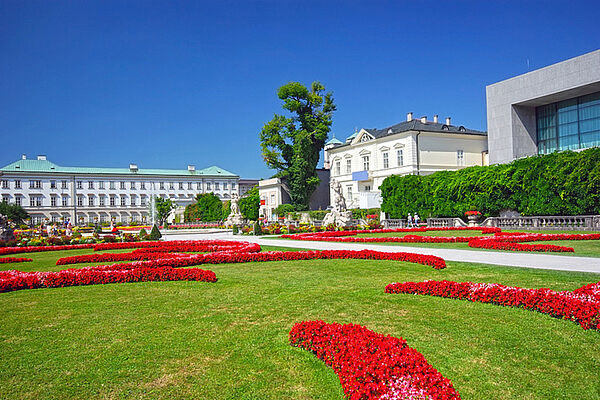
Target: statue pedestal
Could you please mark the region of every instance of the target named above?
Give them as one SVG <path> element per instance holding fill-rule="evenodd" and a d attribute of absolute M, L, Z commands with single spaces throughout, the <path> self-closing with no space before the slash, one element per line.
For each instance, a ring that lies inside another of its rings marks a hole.
<path fill-rule="evenodd" d="M 326 214 L 323 220 L 322 224 L 325 226 L 332 224 L 339 226 L 350 226 L 352 222 L 352 211 L 340 211 L 333 209 L 330 213 Z"/>
<path fill-rule="evenodd" d="M 225 226 L 230 227 L 234 226 L 235 225 L 243 225 L 244 223 L 244 219 L 242 215 L 240 214 L 230 214 L 226 220 L 225 222 Z"/>

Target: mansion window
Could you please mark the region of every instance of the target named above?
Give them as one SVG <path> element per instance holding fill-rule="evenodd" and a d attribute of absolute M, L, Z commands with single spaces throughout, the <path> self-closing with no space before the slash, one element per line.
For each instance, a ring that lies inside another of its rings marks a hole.
<path fill-rule="evenodd" d="M 165 184 L 164 182 L 160 182 L 159 185 L 160 190 L 165 190 Z"/>
<path fill-rule="evenodd" d="M 216 182 L 215 185 L 215 190 L 220 190 L 220 186 L 219 182 Z"/>
<path fill-rule="evenodd" d="M 131 190 L 135 190 L 136 188 L 136 186 L 135 181 L 131 181 L 130 184 L 130 188 Z"/>
<path fill-rule="evenodd" d="M 5 194 L 3 194 L 2 197 L 2 201 L 8 203 L 9 201 L 9 195 Z"/>
<path fill-rule="evenodd" d="M 200 191 L 201 191 L 201 182 L 197 182 L 197 190 Z"/>
<path fill-rule="evenodd" d="M 404 164 L 403 153 L 403 149 L 399 149 L 398 151 L 397 149 L 397 162 L 398 166 L 403 166 Z"/>
<path fill-rule="evenodd" d="M 223 184 L 223 189 L 226 190 L 228 189 L 228 184 L 229 183 L 225 182 Z"/>
<path fill-rule="evenodd" d="M 146 206 L 146 196 L 141 196 L 140 201 L 140 205 L 142 206 Z"/>
<path fill-rule="evenodd" d="M 174 182 L 170 182 L 169 188 L 170 190 L 174 190 L 175 188 Z"/>
<path fill-rule="evenodd" d="M 349 157 L 346 161 L 346 173 L 349 174 L 352 172 L 352 161 Z"/>
<path fill-rule="evenodd" d="M 103 181 L 99 181 L 99 189 L 105 189 L 105 182 Z"/>
<path fill-rule="evenodd" d="M 234 183 L 231 184 L 231 189 L 234 190 L 236 189 L 236 184 Z"/>
<path fill-rule="evenodd" d="M 142 181 L 140 183 L 140 188 L 143 190 L 145 190 L 145 183 L 146 182 Z"/>
<path fill-rule="evenodd" d="M 57 196 L 51 196 L 51 205 L 52 207 L 56 207 L 57 205 Z"/>
<path fill-rule="evenodd" d="M 88 189 L 94 189 L 94 182 L 92 181 L 88 181 Z"/>
<path fill-rule="evenodd" d="M 110 198 L 109 202 L 110 206 L 114 207 L 116 204 L 116 196 L 110 196 Z"/>
<path fill-rule="evenodd" d="M 19 180 L 15 180 L 15 189 L 21 189 L 21 181 Z"/>
<path fill-rule="evenodd" d="M 77 206 L 82 207 L 83 207 L 83 196 L 78 196 L 77 199 Z"/>
<path fill-rule="evenodd" d="M 348 201 L 352 201 L 353 197 L 352 190 L 352 185 L 348 185 L 347 188 L 347 199 Z"/>
<path fill-rule="evenodd" d="M 50 188 L 52 189 L 56 189 L 56 181 L 52 180 L 50 182 Z"/>
<path fill-rule="evenodd" d="M 369 171 L 369 156 L 364 156 L 362 157 L 363 163 L 363 170 L 367 171 L 368 169 Z"/>
<path fill-rule="evenodd" d="M 63 196 L 61 200 L 61 204 L 63 207 L 67 207 L 68 205 L 68 198 L 67 196 Z"/>
<path fill-rule="evenodd" d="M 192 190 L 193 188 L 193 184 L 192 182 L 188 182 L 188 187 L 187 185 L 188 190 Z"/>
<path fill-rule="evenodd" d="M 208 182 L 206 184 L 206 190 L 211 190 L 211 184 L 212 183 Z"/>
<path fill-rule="evenodd" d="M 41 189 L 41 180 L 30 180 L 30 188 L 39 189 Z"/>
<path fill-rule="evenodd" d="M 126 183 L 125 181 L 121 181 L 120 184 L 120 189 L 125 190 L 126 188 Z"/>
<path fill-rule="evenodd" d="M 382 153 L 383 161 L 383 168 L 385 169 L 389 168 L 389 156 L 388 152 L 384 152 Z"/>
<path fill-rule="evenodd" d="M 110 181 L 109 186 L 109 187 L 111 190 L 115 190 L 116 188 L 116 183 L 114 181 Z"/>
<path fill-rule="evenodd" d="M 21 206 L 22 204 L 22 197 L 18 195 L 16 196 L 15 197 L 15 203 L 16 205 Z"/>
<path fill-rule="evenodd" d="M 90 195 L 88 197 L 88 205 L 91 207 L 95 206 L 94 205 L 94 196 Z"/>
<path fill-rule="evenodd" d="M 341 163 L 340 161 L 336 161 L 335 163 L 334 170 L 334 175 L 340 175 L 341 173 Z"/>
<path fill-rule="evenodd" d="M 63 189 L 67 189 L 68 187 L 68 182 L 66 180 L 62 180 L 61 183 L 61 188 Z"/>
<path fill-rule="evenodd" d="M 179 182 L 179 189 L 182 190 L 184 189 L 184 184 L 183 182 Z"/>
<path fill-rule="evenodd" d="M 2 180 L 2 189 L 9 189 L 9 184 L 8 180 Z"/>
<path fill-rule="evenodd" d="M 81 181 L 77 181 L 77 189 L 83 189 L 83 182 Z"/>
<path fill-rule="evenodd" d="M 457 166 L 463 166 L 465 165 L 464 152 L 463 150 L 457 150 Z"/>
<path fill-rule="evenodd" d="M 106 197 L 104 196 L 100 196 L 99 199 L 99 205 L 102 207 L 104 207 L 106 202 Z"/>
<path fill-rule="evenodd" d="M 123 207 L 127 206 L 126 205 L 126 196 L 121 196 L 120 205 Z"/>
<path fill-rule="evenodd" d="M 135 196 L 131 196 L 130 203 L 131 206 L 135 206 L 136 204 L 136 198 Z"/>

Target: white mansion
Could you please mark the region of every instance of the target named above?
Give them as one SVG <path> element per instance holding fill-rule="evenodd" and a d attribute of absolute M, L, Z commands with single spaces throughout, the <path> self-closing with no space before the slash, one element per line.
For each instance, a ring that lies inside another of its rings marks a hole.
<path fill-rule="evenodd" d="M 0 192 L 2 200 L 20 205 L 29 213 L 35 225 L 45 219 L 56 221 L 69 219 L 76 224 L 113 221 L 126 223 L 135 222 L 149 222 L 151 215 L 150 203 L 153 197 L 171 198 L 180 208 L 193 202 L 197 194 L 213 192 L 223 200 L 230 198 L 233 193 L 239 194 L 239 176 L 215 166 L 199 170 L 189 164 L 187 170 L 157 169 L 139 169 L 136 164 L 130 164 L 128 168 L 108 168 L 62 167 L 51 162 L 44 156 L 39 156 L 35 159 L 29 159 L 24 155 L 21 159 L 0 169 Z"/>
<path fill-rule="evenodd" d="M 392 175 L 429 174 L 442 170 L 454 170 L 470 166 L 488 165 L 487 133 L 452 125 L 448 117 L 444 123 L 438 122 L 438 115 L 434 116 L 433 121 L 428 121 L 426 116 L 419 119 L 413 119 L 412 113 L 407 113 L 407 121 L 382 129 L 361 129 L 346 139 L 345 144 L 334 138 L 328 141 L 325 147 L 325 155 L 324 166 L 331 169 L 331 178 L 341 183 L 348 208 L 367 208 L 378 207 L 382 204 L 379 188 L 385 178 Z"/>

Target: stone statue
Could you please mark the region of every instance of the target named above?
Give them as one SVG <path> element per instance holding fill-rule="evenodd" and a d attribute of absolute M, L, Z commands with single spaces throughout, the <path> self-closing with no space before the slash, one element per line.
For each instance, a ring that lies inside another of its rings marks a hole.
<path fill-rule="evenodd" d="M 240 225 L 244 224 L 244 219 L 239 207 L 239 197 L 237 193 L 233 193 L 230 203 L 230 209 L 231 211 L 225 222 L 225 226 L 230 227 L 234 225 Z"/>
<path fill-rule="evenodd" d="M 0 215 L 0 242 L 5 241 L 15 240 L 13 224 L 9 221 L 7 217 L 3 215 Z"/>
<path fill-rule="evenodd" d="M 323 221 L 323 225 L 328 226 L 326 225 L 334 224 L 338 226 L 350 226 L 352 223 L 352 213 L 346 209 L 346 202 L 344 197 L 342 193 L 342 188 L 340 183 L 333 179 L 331 179 L 330 186 L 333 192 L 333 206 L 332 211 L 325 215 Z"/>

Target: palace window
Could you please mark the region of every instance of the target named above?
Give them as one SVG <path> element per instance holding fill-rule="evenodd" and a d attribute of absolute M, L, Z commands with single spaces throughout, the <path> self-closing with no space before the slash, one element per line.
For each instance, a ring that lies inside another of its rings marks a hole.
<path fill-rule="evenodd" d="M 188 182 L 188 185 L 187 186 L 188 190 L 192 190 L 193 188 L 193 184 L 192 182 Z"/>
<path fill-rule="evenodd" d="M 110 196 L 109 202 L 110 206 L 114 207 L 116 204 L 116 196 Z"/>
<path fill-rule="evenodd" d="M 211 184 L 212 183 L 208 182 L 206 184 L 206 190 L 211 190 Z"/>
<path fill-rule="evenodd" d="M 51 196 L 51 205 L 52 207 L 56 207 L 57 205 L 57 196 Z"/>
<path fill-rule="evenodd" d="M 140 205 L 142 206 L 146 206 L 146 196 L 141 196 L 140 201 Z"/>
<path fill-rule="evenodd" d="M 403 166 L 404 164 L 403 153 L 403 149 L 399 149 L 398 151 L 397 149 L 397 162 L 398 166 Z"/>
<path fill-rule="evenodd" d="M 116 182 L 112 181 L 110 181 L 109 186 L 109 187 L 111 190 L 115 190 L 116 188 Z"/>
<path fill-rule="evenodd" d="M 136 206 L 136 196 L 133 196 L 132 194 L 130 201 L 130 205 L 132 206 Z"/>
<path fill-rule="evenodd" d="M 229 183 L 225 182 L 223 184 L 223 189 L 226 190 L 228 189 L 228 184 Z"/>
<path fill-rule="evenodd" d="M 179 182 L 179 190 L 183 190 L 184 188 L 184 184 L 183 182 Z"/>
<path fill-rule="evenodd" d="M 145 183 L 146 182 L 142 181 L 140 183 L 140 189 L 145 190 Z"/>
<path fill-rule="evenodd" d="M 99 181 L 99 189 L 105 189 L 105 182 L 103 181 Z"/>
<path fill-rule="evenodd" d="M 382 153 L 383 161 L 383 168 L 385 169 L 389 168 L 389 156 L 388 152 L 384 152 Z"/>
<path fill-rule="evenodd" d="M 349 157 L 347 160 L 346 158 L 346 173 L 349 174 L 352 172 L 352 161 Z"/>
<path fill-rule="evenodd" d="M 88 181 L 88 189 L 94 189 L 94 182 L 92 181 Z"/>
<path fill-rule="evenodd" d="M 364 156 L 362 157 L 363 163 L 363 170 L 367 171 L 368 169 L 369 171 L 369 156 Z"/>
<path fill-rule="evenodd" d="M 42 205 L 42 196 L 30 196 L 30 206 L 33 207 L 41 207 Z"/>
<path fill-rule="evenodd" d="M 2 201 L 8 203 L 10 198 L 11 197 L 7 194 L 3 194 L 2 197 Z"/>
<path fill-rule="evenodd" d="M 160 190 L 165 190 L 165 184 L 164 182 L 160 182 L 159 185 Z"/>
<path fill-rule="evenodd" d="M 21 181 L 19 180 L 15 180 L 15 189 L 21 189 Z"/>
<path fill-rule="evenodd" d="M 352 190 L 352 185 L 348 185 L 347 188 L 347 197 L 348 201 L 352 201 L 353 197 Z"/>
<path fill-rule="evenodd" d="M 88 205 L 91 207 L 95 206 L 94 205 L 94 197 L 93 195 L 89 195 L 88 198 Z"/>
<path fill-rule="evenodd" d="M 464 152 L 463 150 L 457 150 L 457 166 L 463 166 L 465 165 Z"/>
<path fill-rule="evenodd" d="M 123 207 L 127 206 L 126 205 L 126 196 L 121 196 L 120 205 Z"/>
<path fill-rule="evenodd" d="M 9 189 L 9 181 L 7 180 L 2 180 L 2 189 Z"/>
<path fill-rule="evenodd" d="M 201 190 L 202 187 L 201 182 L 197 182 L 196 186 L 198 191 L 202 191 Z"/>
<path fill-rule="evenodd" d="M 83 207 L 83 204 L 84 200 L 83 202 L 84 197 L 82 196 L 78 196 L 77 199 L 77 206 L 82 207 Z"/>
<path fill-rule="evenodd" d="M 68 187 L 68 182 L 66 180 L 62 180 L 61 183 L 61 188 L 63 189 L 67 189 Z"/>
<path fill-rule="evenodd" d="M 83 189 L 83 182 L 81 181 L 77 181 L 77 189 Z"/>
<path fill-rule="evenodd" d="M 52 189 L 56 189 L 56 182 L 55 180 L 51 180 L 50 183 L 50 188 Z"/>
<path fill-rule="evenodd" d="M 220 190 L 220 186 L 219 182 L 216 182 L 215 185 L 215 190 Z"/>
<path fill-rule="evenodd" d="M 41 180 L 30 180 L 30 188 L 39 189 L 41 189 Z"/>
<path fill-rule="evenodd" d="M 334 175 L 340 175 L 341 173 L 341 163 L 340 161 L 336 161 L 334 165 Z"/>
<path fill-rule="evenodd" d="M 68 205 L 68 196 L 63 196 L 62 195 L 61 204 L 63 207 L 67 207 Z"/>
<path fill-rule="evenodd" d="M 15 204 L 19 206 L 23 205 L 22 204 L 22 197 L 20 195 L 16 195 L 15 198 Z"/>
<path fill-rule="evenodd" d="M 99 197 L 99 205 L 102 207 L 104 207 L 106 202 L 105 199 L 106 201 L 106 196 L 103 195 Z"/>
<path fill-rule="evenodd" d="M 126 183 L 125 181 L 121 181 L 120 184 L 120 189 L 125 190 L 126 188 Z"/>
<path fill-rule="evenodd" d="M 169 187 L 170 190 L 174 190 L 175 187 L 174 182 L 170 182 Z"/>
<path fill-rule="evenodd" d="M 136 185 L 135 181 L 131 181 L 130 184 L 130 188 L 131 190 L 135 190 L 136 189 Z"/>

